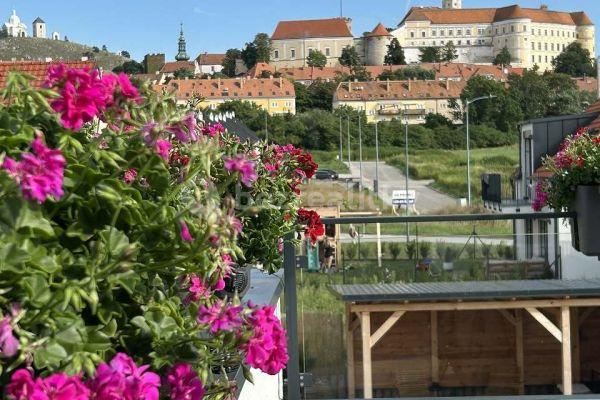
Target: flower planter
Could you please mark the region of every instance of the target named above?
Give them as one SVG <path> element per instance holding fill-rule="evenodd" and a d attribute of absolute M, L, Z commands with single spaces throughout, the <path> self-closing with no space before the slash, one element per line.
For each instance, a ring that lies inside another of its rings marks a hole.
<path fill-rule="evenodd" d="M 229 297 L 233 297 L 236 293 L 241 299 L 246 293 L 250 287 L 250 271 L 252 267 L 251 265 L 246 265 L 242 267 L 236 265 L 233 266 L 230 274 L 225 280 L 225 289 L 222 291 Z"/>
<path fill-rule="evenodd" d="M 572 210 L 577 213 L 577 223 L 572 226 L 573 243 L 575 248 L 584 254 L 590 256 L 600 256 L 600 185 L 583 185 L 577 187 L 576 196 L 573 205 Z"/>

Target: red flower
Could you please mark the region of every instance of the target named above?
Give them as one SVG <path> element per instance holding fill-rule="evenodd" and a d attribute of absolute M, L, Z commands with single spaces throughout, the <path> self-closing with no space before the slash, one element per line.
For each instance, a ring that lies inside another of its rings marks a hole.
<path fill-rule="evenodd" d="M 325 227 L 318 213 L 312 210 L 300 209 L 298 212 L 298 223 L 305 225 L 305 234 L 310 238 L 312 243 L 315 244 L 318 240 L 319 237 L 325 235 Z"/>

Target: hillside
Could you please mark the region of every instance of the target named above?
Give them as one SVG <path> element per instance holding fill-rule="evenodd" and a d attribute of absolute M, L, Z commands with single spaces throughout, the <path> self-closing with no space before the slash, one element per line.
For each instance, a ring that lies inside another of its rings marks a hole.
<path fill-rule="evenodd" d="M 94 53 L 92 47 L 71 42 L 60 41 L 48 39 L 28 38 L 15 38 L 12 37 L 0 39 L 0 61 L 9 61 L 13 59 L 22 60 L 44 60 L 49 57 L 55 60 L 79 60 L 86 54 L 93 54 L 93 61 L 100 67 L 106 70 L 111 70 L 129 59 L 113 53 L 101 51 L 98 53 Z"/>

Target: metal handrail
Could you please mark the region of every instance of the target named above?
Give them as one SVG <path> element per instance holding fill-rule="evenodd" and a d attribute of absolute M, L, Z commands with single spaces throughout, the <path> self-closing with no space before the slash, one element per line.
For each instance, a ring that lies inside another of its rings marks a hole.
<path fill-rule="evenodd" d="M 379 223 L 383 224 L 398 223 L 440 222 L 456 222 L 479 221 L 492 221 L 540 219 L 554 219 L 571 218 L 575 219 L 578 215 L 574 212 L 532 212 L 530 213 L 485 214 L 460 214 L 438 215 L 391 216 L 348 217 L 330 218 L 322 218 L 323 224 L 360 224 Z"/>

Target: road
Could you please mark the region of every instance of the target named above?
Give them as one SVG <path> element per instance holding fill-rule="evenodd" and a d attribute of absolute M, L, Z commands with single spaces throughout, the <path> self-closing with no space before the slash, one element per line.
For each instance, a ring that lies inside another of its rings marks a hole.
<path fill-rule="evenodd" d="M 428 186 L 434 181 L 428 180 L 417 180 L 409 179 L 409 190 L 416 190 L 416 208 L 419 213 L 426 214 L 430 214 L 448 207 L 457 205 L 457 199 L 453 197 L 443 194 Z M 386 203 L 392 205 L 392 191 L 405 189 L 405 176 L 399 169 L 380 161 L 379 166 L 379 197 Z M 369 189 L 373 189 L 373 183 L 376 173 L 375 162 L 363 162 L 362 172 L 363 178 L 363 185 Z M 351 162 L 350 167 L 351 175 L 355 177 L 360 177 L 360 162 Z"/>

